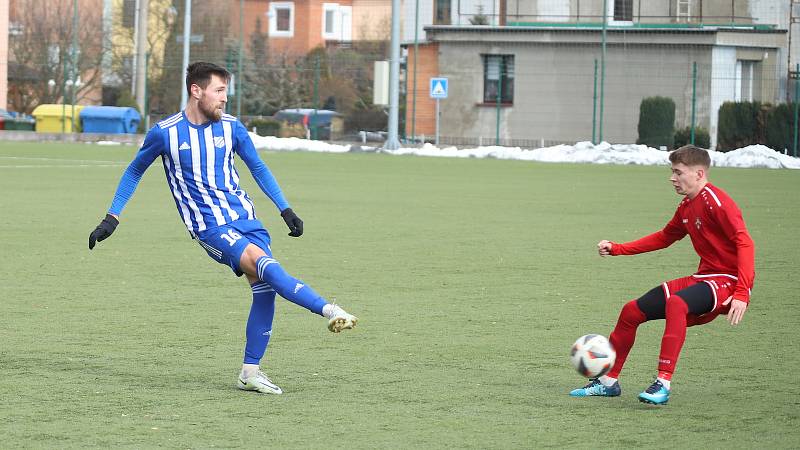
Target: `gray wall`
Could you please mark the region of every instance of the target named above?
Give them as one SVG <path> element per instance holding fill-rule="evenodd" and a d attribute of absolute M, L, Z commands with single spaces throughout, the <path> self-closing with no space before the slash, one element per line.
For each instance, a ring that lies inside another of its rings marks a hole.
<path fill-rule="evenodd" d="M 488 43 L 440 42 L 440 72 L 450 79 L 449 98 L 441 102 L 441 132 L 442 136 L 483 137 L 485 142 L 494 138 L 497 109 L 491 106 L 481 106 L 483 98 L 483 69 L 480 54 L 511 54 L 515 55 L 514 107 L 501 107 L 501 138 L 572 142 L 592 139 L 594 59 L 600 59 L 599 46 L 586 44 L 534 44 L 497 47 Z M 676 104 L 676 124 L 690 124 L 692 90 L 691 65 L 693 60 L 699 64 L 697 111 L 697 125 L 709 127 L 709 113 L 711 46 L 679 46 L 609 45 L 607 53 L 603 139 L 617 143 L 636 142 L 639 107 L 642 98 L 658 95 L 672 98 Z"/>

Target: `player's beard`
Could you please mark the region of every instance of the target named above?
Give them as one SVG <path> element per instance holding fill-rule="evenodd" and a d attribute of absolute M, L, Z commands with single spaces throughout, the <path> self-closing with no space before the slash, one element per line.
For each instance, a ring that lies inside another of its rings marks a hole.
<path fill-rule="evenodd" d="M 207 103 L 201 100 L 198 104 L 198 108 L 203 115 L 210 121 L 217 121 L 221 120 L 222 110 L 224 103 L 220 103 L 217 105 Z"/>

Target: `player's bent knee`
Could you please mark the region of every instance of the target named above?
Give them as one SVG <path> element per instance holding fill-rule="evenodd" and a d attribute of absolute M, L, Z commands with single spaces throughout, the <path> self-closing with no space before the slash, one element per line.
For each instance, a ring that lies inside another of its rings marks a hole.
<path fill-rule="evenodd" d="M 632 300 L 625 304 L 622 309 L 620 313 L 620 319 L 628 322 L 635 323 L 641 323 L 646 322 L 647 318 L 638 305 L 637 300 Z"/>
<path fill-rule="evenodd" d="M 259 258 L 266 256 L 266 252 L 259 247 L 251 243 L 247 245 L 240 258 L 240 267 L 242 271 L 251 276 L 258 276 L 257 269 L 257 262 Z"/>

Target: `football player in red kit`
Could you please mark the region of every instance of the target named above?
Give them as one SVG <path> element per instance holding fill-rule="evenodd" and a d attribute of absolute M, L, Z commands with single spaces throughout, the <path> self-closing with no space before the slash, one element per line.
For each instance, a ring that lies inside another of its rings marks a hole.
<path fill-rule="evenodd" d="M 621 243 L 603 240 L 598 243 L 599 256 L 633 255 L 665 248 L 688 235 L 696 252 L 701 258 L 696 274 L 666 282 L 624 305 L 609 340 L 618 354 L 614 366 L 608 374 L 592 380 L 584 387 L 571 391 L 571 396 L 618 396 L 621 392 L 618 378 L 630 350 L 634 344 L 637 329 L 640 324 L 650 320 L 665 319 L 665 327 L 661 342 L 657 379 L 638 397 L 641 402 L 653 404 L 667 404 L 671 390 L 671 381 L 686 334 L 687 327 L 707 323 L 724 313 L 730 325 L 738 325 L 748 306 L 754 278 L 754 245 L 737 205 L 726 193 L 708 181 L 707 176 L 711 161 L 707 151 L 689 144 L 670 153 L 669 158 L 672 165 L 671 182 L 678 194 L 684 196 L 672 218 L 662 230 L 631 242 Z"/>

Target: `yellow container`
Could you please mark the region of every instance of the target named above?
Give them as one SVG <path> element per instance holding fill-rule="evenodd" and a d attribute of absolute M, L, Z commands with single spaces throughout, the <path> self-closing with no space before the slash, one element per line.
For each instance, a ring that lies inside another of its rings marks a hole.
<path fill-rule="evenodd" d="M 72 118 L 74 117 L 75 128 L 74 132 L 80 132 L 81 128 L 80 123 L 80 112 L 84 107 L 81 105 L 75 105 L 74 110 L 72 105 L 52 104 L 43 104 L 36 107 L 31 114 L 36 118 L 35 132 L 42 132 L 56 133 L 67 132 L 73 132 L 72 124 L 73 122 Z M 64 122 L 62 127 L 62 121 Z"/>

